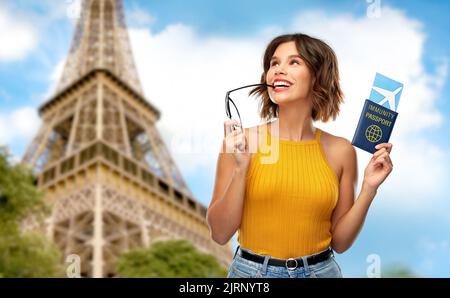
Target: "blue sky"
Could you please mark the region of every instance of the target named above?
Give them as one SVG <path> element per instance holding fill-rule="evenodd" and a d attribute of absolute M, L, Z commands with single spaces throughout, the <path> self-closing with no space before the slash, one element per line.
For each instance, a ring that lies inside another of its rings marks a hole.
<path fill-rule="evenodd" d="M 399 262 L 407 265 L 421 276 L 450 277 L 450 220 L 447 215 L 450 209 L 448 178 L 450 154 L 449 140 L 450 90 L 447 68 L 450 51 L 450 43 L 448 34 L 450 5 L 449 1 L 380 1 L 381 15 L 373 20 L 367 14 L 369 5 L 365 0 L 343 1 L 284 1 L 282 6 L 275 1 L 180 1 L 152 1 L 124 0 L 133 49 L 146 96 L 161 109 L 163 116 L 159 127 L 193 193 L 206 206 L 209 202 L 214 181 L 215 162 L 223 117 L 222 105 L 223 91 L 258 79 L 261 55 L 267 42 L 279 32 L 302 31 L 323 38 L 336 50 L 340 64 L 346 102 L 339 121 L 321 126 L 335 134 L 351 139 L 364 96 L 368 96 L 375 71 L 379 71 L 406 84 L 399 108 L 399 118 L 392 136 L 394 172 L 381 187 L 368 215 L 363 231 L 351 249 L 337 257 L 346 276 L 365 276 L 367 256 L 374 253 L 381 256 L 382 267 Z M 74 1 L 11 0 L 0 2 L 0 99 L 0 144 L 8 144 L 16 158 L 20 158 L 40 123 L 34 110 L 51 94 L 71 42 L 74 21 L 67 13 Z M 214 145 L 201 147 L 194 153 L 179 152 L 174 143 L 181 133 L 191 132 L 194 140 L 199 140 L 198 135 L 209 136 L 204 142 Z M 167 94 L 164 80 L 169 77 L 182 87 L 190 102 L 179 102 L 177 94 Z M 190 73 L 203 77 L 207 74 L 211 85 L 204 90 L 189 90 Z M 370 155 L 357 151 L 361 175 Z M 186 118 L 184 111 L 193 111 L 192 104 L 202 107 L 203 112 L 194 112 L 194 119 Z M 191 125 L 180 125 L 179 118 Z"/>

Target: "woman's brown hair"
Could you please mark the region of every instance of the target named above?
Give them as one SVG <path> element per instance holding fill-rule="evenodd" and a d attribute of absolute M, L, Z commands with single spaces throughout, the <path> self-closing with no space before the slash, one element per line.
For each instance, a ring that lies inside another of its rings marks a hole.
<path fill-rule="evenodd" d="M 339 82 L 339 76 L 337 59 L 333 49 L 320 39 L 314 38 L 304 34 L 287 34 L 276 37 L 272 40 L 267 47 L 264 54 L 263 63 L 264 72 L 261 76 L 261 83 L 266 84 L 266 75 L 270 67 L 270 61 L 278 46 L 283 43 L 294 41 L 300 56 L 303 59 L 310 71 L 313 79 L 312 92 L 312 117 L 314 121 L 319 120 L 327 122 L 331 116 L 334 121 L 339 113 L 339 106 L 343 101 L 343 94 Z M 269 96 L 268 91 L 266 86 L 261 86 L 251 90 L 250 95 L 254 94 L 260 96 L 260 118 L 268 120 L 278 116 L 278 105 L 272 102 Z"/>

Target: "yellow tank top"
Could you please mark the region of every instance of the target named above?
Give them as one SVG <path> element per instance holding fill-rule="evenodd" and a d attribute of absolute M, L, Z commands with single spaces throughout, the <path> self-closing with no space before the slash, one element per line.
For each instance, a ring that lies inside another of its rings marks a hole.
<path fill-rule="evenodd" d="M 334 171 L 327 162 L 320 140 L 321 130 L 316 128 L 315 140 L 295 141 L 283 140 L 271 135 L 265 124 L 261 140 L 267 145 L 271 145 L 278 141 L 278 157 L 276 162 L 267 162 L 267 155 L 272 153 L 262 150 L 261 143 L 251 160 L 246 179 L 246 186 L 242 219 L 238 234 L 238 241 L 241 247 L 248 249 L 260 254 L 284 259 L 314 254 L 327 248 L 331 241 L 331 216 L 338 200 L 339 188 L 339 181 Z"/>

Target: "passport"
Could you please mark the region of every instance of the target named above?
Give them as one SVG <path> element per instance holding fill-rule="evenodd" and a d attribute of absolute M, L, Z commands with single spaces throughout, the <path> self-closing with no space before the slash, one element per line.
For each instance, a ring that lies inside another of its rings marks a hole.
<path fill-rule="evenodd" d="M 375 146 L 380 143 L 388 143 L 396 120 L 398 115 L 397 110 L 400 97 L 403 88 L 403 84 L 377 73 L 374 82 L 369 99 L 366 99 L 358 122 L 352 142 L 353 145 L 372 154 L 376 151 Z"/>

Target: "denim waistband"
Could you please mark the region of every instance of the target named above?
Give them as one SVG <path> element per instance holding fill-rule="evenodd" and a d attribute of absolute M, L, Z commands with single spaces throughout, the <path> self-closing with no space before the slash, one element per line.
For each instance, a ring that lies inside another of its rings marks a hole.
<path fill-rule="evenodd" d="M 264 257 L 268 256 L 270 258 L 274 258 L 271 256 L 266 255 L 258 254 L 250 250 L 243 248 L 242 247 L 238 245 L 234 253 L 233 259 L 235 258 L 239 250 L 244 250 L 249 253 L 259 256 Z M 329 247 L 327 247 L 327 248 L 317 253 L 312 254 L 310 255 L 294 257 L 295 258 L 301 258 L 305 257 L 308 258 L 313 256 L 318 255 L 330 249 L 333 255 L 334 255 L 333 250 Z"/>
<path fill-rule="evenodd" d="M 262 264 L 263 268 L 263 271 L 265 271 L 268 265 L 279 267 L 285 267 L 289 270 L 294 270 L 298 268 L 303 268 L 309 274 L 309 266 L 317 264 L 325 261 L 334 255 L 332 249 L 329 247 L 322 251 L 314 254 L 293 258 L 286 259 L 282 259 L 274 258 L 268 255 L 264 255 L 258 254 L 250 250 L 238 246 L 235 251 L 233 259 L 239 254 L 239 256 L 247 261 L 257 264 Z M 242 252 L 255 256 L 260 260 L 255 261 L 251 258 L 246 257 L 242 256 Z M 319 260 L 315 260 L 316 257 Z M 279 265 L 283 264 L 284 266 Z"/>

